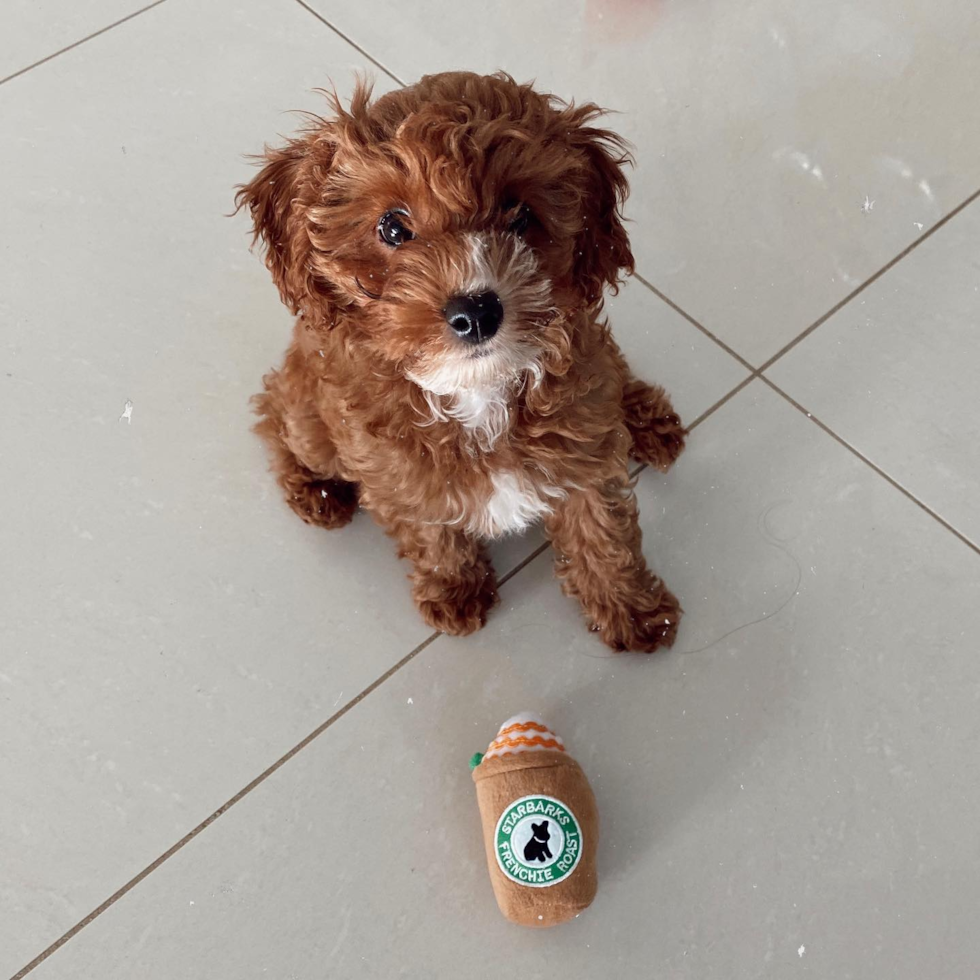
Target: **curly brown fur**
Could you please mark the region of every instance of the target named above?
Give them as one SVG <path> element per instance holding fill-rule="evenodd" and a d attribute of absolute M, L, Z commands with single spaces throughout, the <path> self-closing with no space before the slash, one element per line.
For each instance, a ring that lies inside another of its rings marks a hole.
<path fill-rule="evenodd" d="M 666 473 L 684 449 L 687 433 L 663 388 L 632 379 L 626 386 L 623 397 L 625 420 L 632 439 L 631 456 Z"/>
<path fill-rule="evenodd" d="M 663 645 L 672 645 L 680 617 L 679 602 L 647 567 L 643 559 L 635 496 L 621 475 L 603 485 L 572 492 L 545 522 L 557 553 L 556 571 L 566 593 L 580 600 L 593 631 L 600 632 L 605 643 L 617 651 L 629 650 L 651 652 Z"/>
<path fill-rule="evenodd" d="M 280 295 L 298 318 L 283 367 L 265 377 L 265 392 L 257 397 L 258 431 L 271 448 L 273 469 L 291 507 L 306 521 L 332 528 L 348 523 L 358 503 L 384 527 L 412 565 L 413 595 L 428 624 L 447 633 L 468 633 L 482 626 L 496 599 L 495 580 L 482 543 L 542 519 L 561 559 L 557 567 L 565 590 L 580 600 L 591 625 L 612 649 L 650 651 L 673 641 L 680 613 L 677 602 L 643 561 L 635 500 L 626 471 L 630 454 L 665 470 L 684 446 L 684 431 L 663 390 L 634 379 L 601 314 L 603 292 L 634 266 L 619 210 L 627 193 L 625 145 L 613 132 L 594 127 L 599 108 L 566 104 L 502 75 L 445 73 L 371 102 L 369 89 L 359 86 L 347 110 L 333 97 L 331 119 L 318 119 L 283 147 L 266 151 L 262 172 L 238 191 L 237 204 L 249 208 Z M 466 342 L 473 319 L 451 319 L 453 297 L 486 297 L 499 297 L 498 315 L 479 344 Z"/>

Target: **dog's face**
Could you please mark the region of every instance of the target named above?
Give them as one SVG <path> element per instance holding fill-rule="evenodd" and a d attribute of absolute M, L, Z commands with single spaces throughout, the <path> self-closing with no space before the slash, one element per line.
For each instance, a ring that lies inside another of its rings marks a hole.
<path fill-rule="evenodd" d="M 627 159 L 618 136 L 590 125 L 600 111 L 593 105 L 570 107 L 505 77 L 452 73 L 424 78 L 419 84 L 370 102 L 368 91 L 359 87 L 348 112 L 333 100 L 334 118 L 318 122 L 282 149 L 269 151 L 263 171 L 239 192 L 238 202 L 250 206 L 257 236 L 265 238 L 269 266 L 286 303 L 323 328 L 346 314 L 358 327 L 355 341 L 434 394 L 456 394 L 539 371 L 549 358 L 560 359 L 571 347 L 569 311 L 595 304 L 633 261 L 619 212 L 628 187 L 621 168 Z"/>
<path fill-rule="evenodd" d="M 549 821 L 545 820 L 540 824 L 531 823 L 534 839 L 544 842 L 549 841 L 551 836 L 548 827 Z"/>

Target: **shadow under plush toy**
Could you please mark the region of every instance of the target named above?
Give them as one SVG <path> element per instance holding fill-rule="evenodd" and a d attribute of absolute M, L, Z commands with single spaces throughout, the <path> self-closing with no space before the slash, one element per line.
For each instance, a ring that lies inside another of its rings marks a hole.
<path fill-rule="evenodd" d="M 481 816 L 489 871 L 496 900 L 503 915 L 517 924 L 545 928 L 573 918 L 590 905 L 597 891 L 596 850 L 598 839 L 598 816 L 593 792 L 579 764 L 567 754 L 563 741 L 536 715 L 525 713 L 506 720 L 484 754 L 476 753 L 471 762 Z"/>

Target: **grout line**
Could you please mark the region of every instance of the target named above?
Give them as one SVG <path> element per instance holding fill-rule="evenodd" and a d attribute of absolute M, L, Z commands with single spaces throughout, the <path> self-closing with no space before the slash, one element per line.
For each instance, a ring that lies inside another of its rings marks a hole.
<path fill-rule="evenodd" d="M 160 866 L 279 769 L 357 705 L 394 674 L 429 646 L 442 634 L 438 632 L 432 634 L 376 679 L 351 700 L 289 750 L 167 850 L 126 883 L 13 976 L 10 980 L 22 980 L 40 964 Z"/>
<path fill-rule="evenodd" d="M 295 0 L 300 6 L 306 10 L 343 40 L 351 46 L 374 65 L 390 78 L 404 88 L 406 84 L 383 64 L 372 56 L 364 49 L 303 0 Z"/>
<path fill-rule="evenodd" d="M 667 296 L 639 273 L 635 272 L 631 276 L 652 292 L 663 302 L 712 341 L 723 350 L 738 361 L 750 371 L 756 371 L 755 367 L 732 348 Z"/>
<path fill-rule="evenodd" d="M 688 432 L 692 431 L 744 388 L 758 375 L 758 372 L 754 371 L 726 394 L 698 416 L 687 428 Z"/>
<path fill-rule="evenodd" d="M 498 587 L 503 585 L 550 547 L 550 542 L 545 541 L 515 566 L 506 573 L 498 582 Z"/>
<path fill-rule="evenodd" d="M 0 85 L 10 81 L 15 78 L 97 37 L 161 4 L 165 0 L 157 0 L 140 9 L 75 42 L 15 72 L 0 79 Z"/>
<path fill-rule="evenodd" d="M 858 286 L 766 361 L 757 369 L 760 374 L 765 371 L 819 327 L 890 270 L 980 196 L 979 188 L 907 246 L 876 272 Z"/>
<path fill-rule="evenodd" d="M 775 392 L 781 396 L 791 405 L 838 443 L 867 465 L 888 483 L 929 515 L 973 551 L 980 555 L 980 547 L 957 529 L 865 455 L 813 414 L 809 412 L 799 403 L 767 377 L 760 374 L 759 378 Z"/>
<path fill-rule="evenodd" d="M 757 368 L 748 361 L 638 272 L 632 276 L 653 293 L 663 302 L 727 353 L 752 372 L 752 377 L 760 376 L 776 362 L 906 257 L 962 211 L 980 197 L 980 189 L 977 189 L 886 263 L 780 349 Z"/>

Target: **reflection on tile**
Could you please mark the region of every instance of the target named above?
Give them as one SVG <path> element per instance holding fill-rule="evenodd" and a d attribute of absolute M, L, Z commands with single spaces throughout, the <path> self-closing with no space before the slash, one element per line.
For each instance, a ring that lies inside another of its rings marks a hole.
<path fill-rule="evenodd" d="M 248 254 L 244 219 L 228 220 L 233 185 L 250 171 L 242 156 L 294 121 L 281 113 L 323 79 L 325 63 L 348 75 L 366 62 L 298 6 L 255 3 L 232 10 L 165 4 L 4 86 L 0 166 L 4 184 L 0 458 L 6 478 L 0 482 L 0 651 L 0 908 L 19 912 L 0 916 L 0 976 L 18 968 L 426 636 L 390 543 L 366 517 L 333 537 L 300 524 L 282 504 L 251 426 L 248 399 L 286 345 L 290 322 L 259 259 Z"/>
<path fill-rule="evenodd" d="M 971 913 L 980 899 L 976 783 L 964 778 L 979 751 L 975 701 L 980 665 L 960 637 L 980 630 L 975 555 L 758 381 L 708 420 L 692 453 L 667 480 L 642 480 L 647 550 L 687 604 L 688 618 L 674 654 L 608 658 L 558 591 L 545 561 L 533 563 L 507 590 L 504 615 L 471 641 L 437 641 L 40 967 L 38 979 L 154 977 L 359 977 L 489 975 L 595 977 L 614 969 L 623 976 L 724 977 L 728 980 L 788 976 L 804 968 L 821 977 L 969 977 L 980 953 Z M 513 711 L 538 709 L 554 724 L 585 768 L 596 790 L 602 821 L 599 895 L 593 908 L 567 926 L 541 933 L 515 928 L 497 914 L 486 875 L 477 810 L 466 761 Z M 789 598 L 793 600 L 771 619 L 731 632 Z M 914 576 L 918 603 L 910 612 L 907 587 Z"/>
<path fill-rule="evenodd" d="M 55 0 L 5 0 L 3 12 L 3 31 L 0 37 L 0 79 L 25 68 L 147 6 L 153 0 L 90 0 L 84 3 L 60 3 Z"/>
<path fill-rule="evenodd" d="M 980 416 L 977 381 L 980 352 L 980 206 L 972 204 L 776 364 L 769 372 L 776 383 L 965 535 L 980 544 L 980 515 L 977 504 L 977 487 L 980 482 Z"/>
<path fill-rule="evenodd" d="M 630 208 L 640 272 L 753 363 L 762 363 L 980 185 L 980 134 L 972 119 L 980 94 L 980 6 L 966 2 L 940 4 L 919 0 L 787 4 L 774 0 L 747 3 L 611 0 L 545 0 L 504 18 L 497 7 L 436 0 L 421 7 L 386 0 L 344 5 L 311 0 L 311 5 L 405 80 L 446 69 L 505 70 L 566 97 L 595 101 L 622 111 L 610 121 L 636 144 L 638 162 Z"/>

